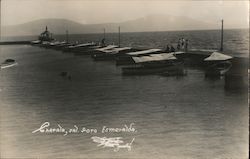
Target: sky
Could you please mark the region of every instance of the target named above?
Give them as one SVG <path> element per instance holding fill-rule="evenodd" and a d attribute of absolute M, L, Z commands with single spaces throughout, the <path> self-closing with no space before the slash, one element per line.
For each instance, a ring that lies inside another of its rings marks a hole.
<path fill-rule="evenodd" d="M 180 0 L 1 0 L 1 21 L 2 25 L 12 25 L 19 24 L 39 19 L 50 18 L 60 18 L 72 20 L 84 24 L 93 24 L 115 22 L 122 22 L 139 18 L 155 14 L 182 16 L 186 16 L 197 20 L 201 20 L 207 22 L 214 22 L 223 19 L 229 23 L 238 25 L 239 26 L 249 26 L 249 1 L 245 0 L 246 1 L 216 0 L 209 1 L 187 0 L 182 1 Z"/>

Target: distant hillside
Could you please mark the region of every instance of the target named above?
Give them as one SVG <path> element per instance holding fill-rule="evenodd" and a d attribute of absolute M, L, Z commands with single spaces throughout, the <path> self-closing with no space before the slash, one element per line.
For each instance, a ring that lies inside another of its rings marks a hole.
<path fill-rule="evenodd" d="M 9 36 L 32 35 L 38 35 L 44 30 L 46 25 L 47 25 L 50 31 L 54 34 L 65 34 L 65 32 L 68 28 L 70 34 L 96 33 L 101 33 L 103 30 L 103 28 L 106 28 L 106 32 L 117 32 L 117 27 L 121 25 L 122 32 L 134 32 L 155 31 L 159 31 L 182 30 L 199 30 L 212 29 L 216 29 L 220 28 L 220 24 L 217 23 L 211 24 L 185 17 L 181 17 L 161 15 L 151 15 L 146 17 L 124 22 L 120 23 L 93 24 L 87 24 L 87 25 L 64 19 L 42 19 L 22 24 L 18 25 L 8 26 L 2 26 L 2 36 Z"/>
<path fill-rule="evenodd" d="M 5 36 L 10 36 L 29 35 L 38 35 L 43 31 L 45 30 L 46 25 L 47 25 L 49 30 L 53 33 L 56 34 L 60 34 L 65 33 L 65 30 L 69 30 L 72 32 L 78 33 L 81 32 L 84 25 L 81 24 L 73 21 L 62 19 L 41 19 L 39 20 L 38 20 L 22 24 L 19 25 L 5 26 L 2 27 L 2 35 Z"/>

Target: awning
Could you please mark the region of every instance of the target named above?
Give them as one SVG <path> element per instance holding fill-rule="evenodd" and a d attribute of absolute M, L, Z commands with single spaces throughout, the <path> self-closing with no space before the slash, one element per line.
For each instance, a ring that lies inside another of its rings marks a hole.
<path fill-rule="evenodd" d="M 228 55 L 223 54 L 218 52 L 213 52 L 210 56 L 204 59 L 204 61 L 222 61 L 231 59 L 234 58 Z"/>
<path fill-rule="evenodd" d="M 177 59 L 174 55 L 174 53 L 164 53 L 160 54 L 153 54 L 149 56 L 156 58 L 156 60 L 160 61 L 161 60 L 173 60 Z"/>
<path fill-rule="evenodd" d="M 135 63 L 139 63 L 152 61 L 152 57 L 148 56 L 143 56 L 141 57 L 132 57 L 132 59 L 133 59 Z"/>
<path fill-rule="evenodd" d="M 130 47 L 125 47 L 121 48 L 115 48 L 104 50 L 102 51 L 105 53 L 113 53 L 111 54 L 119 53 L 119 51 L 129 50 L 132 48 Z"/>
<path fill-rule="evenodd" d="M 133 59 L 135 63 L 140 63 L 144 62 L 159 61 L 174 60 L 178 59 L 172 54 L 174 53 L 163 53 L 161 54 L 153 54 L 149 56 L 133 57 L 131 58 Z"/>
<path fill-rule="evenodd" d="M 160 49 L 148 49 L 150 50 L 146 50 L 134 52 L 126 53 L 129 55 L 135 55 L 146 54 L 155 53 L 153 52 L 163 51 Z"/>
<path fill-rule="evenodd" d="M 102 51 L 115 48 L 119 46 L 113 45 L 108 45 L 108 46 L 101 48 L 95 50 L 100 51 Z"/>
<path fill-rule="evenodd" d="M 80 44 L 73 46 L 69 46 L 69 48 L 75 48 L 82 47 L 91 46 L 95 44 L 93 43 L 83 43 L 85 44 Z"/>

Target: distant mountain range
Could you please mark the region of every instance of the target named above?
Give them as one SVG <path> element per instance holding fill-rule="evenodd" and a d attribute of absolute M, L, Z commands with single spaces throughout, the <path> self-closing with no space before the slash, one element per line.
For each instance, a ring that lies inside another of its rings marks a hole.
<path fill-rule="evenodd" d="M 122 32 L 137 32 L 158 31 L 162 31 L 197 30 L 219 29 L 221 24 L 217 22 L 215 23 L 208 23 L 189 18 L 188 17 L 163 15 L 152 15 L 145 17 L 120 23 L 115 23 L 93 24 L 83 24 L 69 20 L 65 19 L 42 19 L 29 22 L 23 24 L 7 26 L 2 26 L 2 36 L 10 36 L 33 35 L 39 35 L 45 28 L 47 25 L 49 30 L 54 34 L 65 34 L 65 31 L 68 30 L 70 34 L 74 34 L 97 33 L 102 33 L 104 27 L 106 30 L 106 32 L 118 32 L 118 26 L 120 26 Z M 228 25 L 227 28 L 231 28 Z"/>

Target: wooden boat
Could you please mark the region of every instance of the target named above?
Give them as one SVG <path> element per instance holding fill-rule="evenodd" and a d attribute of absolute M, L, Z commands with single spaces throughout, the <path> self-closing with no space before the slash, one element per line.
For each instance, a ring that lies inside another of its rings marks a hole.
<path fill-rule="evenodd" d="M 134 64 L 134 59 L 133 61 L 132 57 L 136 57 L 148 55 L 153 54 L 158 54 L 162 52 L 162 50 L 160 49 L 146 49 L 148 50 L 144 50 L 136 51 L 124 54 L 122 56 L 118 56 L 116 59 L 116 65 L 127 65 Z"/>
<path fill-rule="evenodd" d="M 67 43 L 64 41 L 63 42 L 57 41 L 53 41 L 51 42 L 50 42 L 46 45 L 43 46 L 46 48 L 51 48 L 52 49 L 56 47 L 58 45 Z"/>
<path fill-rule="evenodd" d="M 30 42 L 32 46 L 33 45 L 36 45 L 41 44 L 41 41 L 39 40 L 35 40 Z"/>
<path fill-rule="evenodd" d="M 95 46 L 91 46 L 87 47 L 83 50 L 76 52 L 74 52 L 74 55 L 78 56 L 87 55 L 91 55 L 91 54 L 93 50 L 103 48 L 104 46 L 97 45 Z"/>
<path fill-rule="evenodd" d="M 124 55 L 126 53 L 132 52 L 134 51 L 138 51 L 138 49 L 134 49 L 130 47 L 118 47 L 120 48 L 115 48 L 104 50 L 99 53 L 94 54 L 92 57 L 94 60 L 99 61 L 115 60 L 116 58 L 116 57 Z"/>
<path fill-rule="evenodd" d="M 95 43 L 91 42 L 92 43 L 87 43 L 79 44 L 71 46 L 69 46 L 63 49 L 64 52 L 80 52 L 85 50 L 89 47 L 97 45 Z"/>
<path fill-rule="evenodd" d="M 205 66 L 206 75 L 211 76 L 218 76 L 225 75 L 225 73 L 232 67 L 232 63 L 229 60 L 233 58 L 233 57 L 218 52 L 214 52 L 208 57 L 204 59 L 205 64 L 206 68 Z"/>
<path fill-rule="evenodd" d="M 110 45 L 102 47 L 92 50 L 91 53 L 92 58 L 94 58 L 94 55 L 98 54 L 102 54 L 105 50 L 108 50 L 119 47 L 116 45 Z"/>
<path fill-rule="evenodd" d="M 10 67 L 17 65 L 17 62 L 15 60 L 11 59 L 6 59 L 0 66 L 1 70 L 2 69 Z"/>
<path fill-rule="evenodd" d="M 62 43 L 53 47 L 53 49 L 58 50 L 62 50 L 70 46 L 74 46 L 76 44 L 70 43 L 65 42 L 67 43 Z"/>
<path fill-rule="evenodd" d="M 182 62 L 177 59 L 174 55 L 173 53 L 163 53 L 159 54 L 154 54 L 147 56 L 136 57 L 132 57 L 133 61 L 134 59 L 134 64 L 133 66 L 123 67 L 122 70 L 123 75 L 139 75 L 156 74 L 160 74 L 170 72 L 174 72 L 172 71 L 178 70 L 182 63 Z"/>

